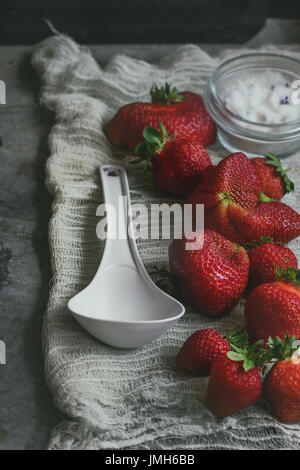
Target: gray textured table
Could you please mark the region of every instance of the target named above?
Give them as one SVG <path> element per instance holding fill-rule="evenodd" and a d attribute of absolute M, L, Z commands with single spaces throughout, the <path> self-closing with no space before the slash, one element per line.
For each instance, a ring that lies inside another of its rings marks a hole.
<path fill-rule="evenodd" d="M 0 340 L 5 341 L 7 349 L 7 365 L 0 365 L 0 449 L 45 449 L 51 428 L 63 418 L 56 408 L 44 382 L 41 346 L 41 330 L 43 314 L 47 300 L 51 275 L 47 238 L 47 226 L 50 214 L 51 199 L 44 186 L 44 168 L 47 155 L 47 136 L 53 122 L 51 113 L 39 107 L 37 102 L 39 83 L 29 63 L 31 48 L 19 46 L 0 46 L 0 80 L 5 80 L 7 87 L 7 106 L 0 105 L 0 132 L 3 142 L 0 152 L 1 163 L 0 200 L 0 287 L 1 291 Z M 114 53 L 123 53 L 153 62 L 178 46 L 174 45 L 117 45 L 90 46 L 96 58 L 103 66 Z M 300 22 L 269 20 L 265 28 L 247 44 L 252 47 L 268 43 L 285 44 L 300 44 Z M 214 55 L 227 46 L 223 45 L 201 45 L 208 52 Z"/>

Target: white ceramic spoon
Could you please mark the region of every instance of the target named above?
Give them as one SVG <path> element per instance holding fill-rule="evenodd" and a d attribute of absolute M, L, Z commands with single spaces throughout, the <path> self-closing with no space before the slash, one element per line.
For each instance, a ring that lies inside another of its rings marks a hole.
<path fill-rule="evenodd" d="M 169 328 L 176 323 L 185 311 L 184 306 L 179 302 L 158 288 L 148 275 L 142 263 L 136 246 L 129 212 L 130 204 L 129 188 L 126 172 L 122 167 L 109 165 L 102 165 L 100 171 L 106 205 L 107 221 L 107 235 L 104 253 L 96 275 L 88 286 L 82 291 L 69 300 L 68 307 L 75 318 L 89 333 L 99 340 L 112 346 L 124 348 L 129 348 L 141 346 L 150 342 L 161 335 Z M 115 238 L 115 219 L 119 220 L 119 229 Z"/>

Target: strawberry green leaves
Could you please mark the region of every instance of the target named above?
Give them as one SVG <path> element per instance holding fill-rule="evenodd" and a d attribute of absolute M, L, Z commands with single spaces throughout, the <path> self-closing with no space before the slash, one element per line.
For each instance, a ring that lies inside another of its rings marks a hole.
<path fill-rule="evenodd" d="M 150 126 L 145 128 L 143 132 L 143 136 L 145 140 L 137 145 L 135 151 L 136 155 L 141 157 L 131 162 L 134 163 L 139 163 L 144 160 L 145 164 L 145 170 L 152 169 L 152 160 L 155 156 L 157 152 L 163 148 L 164 144 L 163 138 L 159 131 L 155 128 Z"/>
<path fill-rule="evenodd" d="M 247 331 L 236 328 L 232 333 L 228 335 L 226 339 L 228 340 L 230 346 L 230 350 L 227 354 L 227 357 L 232 360 L 235 361 L 243 362 L 243 367 L 246 373 L 253 368 L 258 366 L 262 366 L 266 363 L 271 361 L 274 357 L 274 352 L 264 347 L 264 339 L 259 340 L 252 344 L 250 343 Z"/>
<path fill-rule="evenodd" d="M 155 84 L 152 85 L 150 92 L 152 103 L 161 103 L 165 105 L 168 104 L 176 102 L 181 102 L 185 100 L 186 98 L 185 96 L 179 93 L 176 87 L 171 88 L 171 86 L 168 82 L 164 84 L 166 85 L 159 87 Z"/>
<path fill-rule="evenodd" d="M 255 242 L 251 243 L 249 242 L 244 245 L 246 249 L 250 250 L 251 249 L 261 245 L 270 243 L 274 243 L 273 238 L 265 236 L 261 236 L 260 241 Z"/>
<path fill-rule="evenodd" d="M 282 280 L 291 283 L 296 286 L 300 286 L 300 270 L 290 267 L 285 269 L 285 261 L 282 266 L 278 269 L 276 263 L 275 266 L 275 274 L 276 278 L 278 281 Z"/>
<path fill-rule="evenodd" d="M 137 145 L 135 151 L 136 155 L 148 155 L 152 157 L 155 156 L 156 152 L 163 148 L 164 143 L 164 139 L 161 133 L 155 128 L 150 126 L 145 128 L 143 132 L 143 136 L 145 140 Z"/>
<path fill-rule="evenodd" d="M 231 346 L 232 345 L 233 345 L 237 347 L 243 347 L 248 344 L 248 333 L 244 330 L 237 327 L 231 332 L 227 335 L 225 337 Z"/>
<path fill-rule="evenodd" d="M 275 169 L 276 173 L 277 173 L 281 176 L 284 186 L 285 193 L 290 193 L 288 192 L 294 191 L 294 184 L 288 177 L 286 173 L 291 170 L 290 169 L 290 168 L 284 170 L 282 167 L 281 163 L 277 156 L 270 152 L 267 156 L 266 161 L 266 165 L 273 166 Z"/>
<path fill-rule="evenodd" d="M 290 359 L 295 351 L 297 350 L 298 346 L 294 346 L 295 344 L 295 340 L 296 340 L 295 336 L 290 336 L 286 333 L 284 340 L 282 340 L 278 337 L 275 338 L 269 337 L 267 344 L 267 345 L 272 353 L 273 358 L 280 360 Z"/>
<path fill-rule="evenodd" d="M 265 341 L 263 340 L 256 341 L 254 344 L 250 345 L 247 332 L 243 330 L 236 329 L 231 336 L 226 337 L 230 346 L 230 350 L 227 354 L 227 357 L 233 361 L 242 361 L 244 370 L 247 372 L 257 366 L 262 366 L 265 364 L 280 360 L 290 359 L 298 348 L 298 346 L 295 342 L 297 337 L 286 334 L 284 340 L 283 340 L 278 337 L 273 338 L 270 336 L 266 344 L 267 348 L 265 346 Z M 243 340 L 238 344 L 234 339 L 235 337 Z"/>
<path fill-rule="evenodd" d="M 273 238 L 265 236 L 262 236 L 261 239 L 261 244 L 272 243 L 273 243 Z"/>
<path fill-rule="evenodd" d="M 169 136 L 163 123 L 158 119 L 158 124 L 160 128 L 160 131 L 157 129 L 151 126 L 146 127 L 143 131 L 143 136 L 145 140 L 137 145 L 135 149 L 135 154 L 141 157 L 131 162 L 134 163 L 140 163 L 141 161 L 145 161 L 145 170 L 152 169 L 152 159 L 160 152 L 161 152 L 167 142 L 175 138 L 176 134 Z"/>
<path fill-rule="evenodd" d="M 277 202 L 277 200 L 269 197 L 266 195 L 261 191 L 260 192 L 258 197 L 258 201 L 261 202 L 268 202 L 266 203 L 273 202 Z"/>
<path fill-rule="evenodd" d="M 271 359 L 271 355 L 269 351 L 263 348 L 264 340 L 260 340 L 249 346 L 248 340 L 242 347 L 238 347 L 231 343 L 230 346 L 232 350 L 227 353 L 228 358 L 234 361 L 242 361 L 244 369 L 247 372 L 256 366 L 260 366 Z"/>
<path fill-rule="evenodd" d="M 156 128 L 149 126 L 144 129 L 143 134 L 145 141 L 151 144 L 158 145 L 158 146 L 162 145 L 163 141 L 162 135 Z"/>

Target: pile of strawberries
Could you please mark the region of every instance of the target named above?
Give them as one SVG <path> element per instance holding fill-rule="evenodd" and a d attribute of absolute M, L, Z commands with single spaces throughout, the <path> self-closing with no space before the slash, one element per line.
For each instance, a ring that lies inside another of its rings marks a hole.
<path fill-rule="evenodd" d="M 177 355 L 176 362 L 178 367 L 188 372 L 209 377 L 206 404 L 218 417 L 228 416 L 254 403 L 264 391 L 275 415 L 283 422 L 300 421 L 300 362 L 295 355 L 300 334 L 300 273 L 295 255 L 285 244 L 300 235 L 300 215 L 293 209 L 280 201 L 284 194 L 295 189 L 276 155 L 270 154 L 265 158 L 248 159 L 246 155 L 240 152 L 229 155 L 214 166 L 205 147 L 214 142 L 216 133 L 215 125 L 205 109 L 202 98 L 195 93 L 178 91 L 167 84 L 160 88 L 154 85 L 151 90 L 152 103 L 133 103 L 122 107 L 105 128 L 106 134 L 112 144 L 137 151 L 138 161 L 145 161 L 146 167 L 153 169 L 155 182 L 159 190 L 174 196 L 185 197 L 194 213 L 198 204 L 204 204 L 205 230 L 199 230 L 171 243 L 169 249 L 169 256 L 172 279 L 176 278 L 176 289 L 203 314 L 214 317 L 223 315 L 231 311 L 247 290 L 248 295 L 245 306 L 246 331 L 235 331 L 226 338 L 213 329 L 199 330 L 187 339 Z M 187 250 L 186 243 L 191 241 L 191 234 L 200 244 L 201 249 Z M 262 382 L 263 365 L 274 362 L 272 367 Z"/>
<path fill-rule="evenodd" d="M 208 407 L 219 417 L 225 417 L 244 409 L 255 402 L 264 392 L 276 415 L 284 423 L 299 421 L 300 377 L 300 360 L 295 354 L 297 349 L 294 336 L 285 335 L 284 340 L 269 337 L 265 347 L 263 347 L 264 341 L 260 340 L 250 345 L 246 331 L 235 331 L 227 337 L 222 337 L 215 329 L 204 329 L 195 332 L 183 345 L 176 358 L 178 367 L 192 373 L 202 376 L 210 375 L 205 401 Z M 274 363 L 262 382 L 262 365 L 274 362 Z"/>

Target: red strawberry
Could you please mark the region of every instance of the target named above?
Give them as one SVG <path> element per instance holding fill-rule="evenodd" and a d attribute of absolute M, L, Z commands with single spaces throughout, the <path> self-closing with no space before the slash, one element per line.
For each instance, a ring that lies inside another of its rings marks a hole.
<path fill-rule="evenodd" d="M 205 402 L 212 412 L 219 417 L 225 417 L 233 414 L 251 405 L 260 397 L 262 390 L 261 369 L 257 364 L 260 360 L 256 361 L 253 352 L 260 345 L 254 345 L 251 351 L 247 353 L 244 349 L 239 352 L 232 351 L 224 355 L 220 355 L 214 362 L 212 366 L 207 391 Z"/>
<path fill-rule="evenodd" d="M 192 373 L 198 374 L 202 376 L 208 376 L 210 371 L 211 366 L 215 359 L 221 354 L 227 353 L 230 349 L 228 341 L 224 338 L 214 329 L 202 329 L 204 330 L 199 330 L 192 334 L 185 342 L 178 353 L 176 359 L 176 363 L 179 368 Z"/>
<path fill-rule="evenodd" d="M 204 147 L 200 144 L 181 137 L 169 137 L 163 124 L 159 121 L 161 133 L 156 129 L 152 127 L 146 127 L 143 132 L 145 140 L 138 145 L 135 152 L 147 161 L 147 167 L 153 166 L 156 185 L 160 190 L 171 195 L 184 196 L 198 183 L 204 175 L 206 170 L 212 166 L 210 157 Z"/>
<path fill-rule="evenodd" d="M 277 274 L 280 280 L 276 282 L 258 285 L 248 297 L 245 306 L 245 316 L 247 325 L 247 329 L 252 340 L 254 341 L 263 338 L 266 342 L 270 336 L 284 339 L 286 334 L 293 335 L 300 338 L 300 290 L 297 286 L 300 281 L 300 271 L 288 267 L 287 270 L 280 270 Z"/>
<path fill-rule="evenodd" d="M 283 246 L 274 244 L 263 238 L 262 243 L 248 251 L 248 255 L 250 263 L 249 279 L 249 283 L 253 286 L 266 283 L 275 282 L 277 279 L 275 269 L 280 268 L 285 270 L 288 268 L 293 268 L 297 269 L 298 267 L 297 259 L 293 252 L 288 248 Z"/>
<path fill-rule="evenodd" d="M 255 169 L 256 175 L 259 182 L 261 191 L 269 197 L 279 201 L 282 198 L 284 194 L 290 192 L 294 190 L 294 184 L 288 177 L 286 173 L 289 169 L 283 170 L 280 160 L 273 154 L 271 153 L 265 158 L 261 158 L 259 157 L 251 159 L 251 163 Z"/>
<path fill-rule="evenodd" d="M 275 243 L 286 244 L 300 235 L 300 215 L 293 209 L 289 206 L 283 203 L 271 200 L 270 202 L 260 202 L 255 209 L 247 214 L 246 220 L 244 220 L 245 224 L 242 228 L 239 224 L 242 222 L 240 216 L 236 224 L 237 230 L 244 233 L 244 237 L 251 241 L 259 239 L 263 236 L 272 238 Z M 260 201 L 267 200 L 261 196 L 260 196 Z"/>
<path fill-rule="evenodd" d="M 300 421 L 300 361 L 297 356 L 293 357 L 295 351 L 297 347 L 292 347 L 296 337 L 289 337 L 288 334 L 282 342 L 279 338 L 269 340 L 268 345 L 270 348 L 277 352 L 277 356 L 280 360 L 276 363 L 268 373 L 265 378 L 263 386 L 265 395 L 271 406 L 274 413 L 282 423 L 290 423 Z"/>
<path fill-rule="evenodd" d="M 173 240 L 169 248 L 169 257 L 171 270 L 173 274 L 179 278 L 183 295 L 203 313 L 210 316 L 219 316 L 228 312 L 235 306 L 241 297 L 247 284 L 248 278 L 249 262 L 246 250 L 242 247 L 229 241 L 219 234 L 210 230 L 200 231 L 186 235 L 181 239 Z M 195 245 L 199 245 L 199 249 L 188 249 L 195 234 Z"/>
<path fill-rule="evenodd" d="M 260 195 L 260 186 L 256 177 L 254 168 L 244 153 L 235 153 L 222 160 L 208 178 L 193 189 L 186 202 L 194 205 L 199 204 L 205 204 L 205 224 L 207 228 L 217 231 L 230 240 L 240 244 L 257 241 L 263 236 L 273 238 L 275 243 L 286 243 L 300 235 L 300 215 L 290 207 L 280 202 L 269 199 L 262 192 Z"/>
<path fill-rule="evenodd" d="M 215 125 L 205 108 L 202 97 L 192 92 L 183 92 L 179 93 L 175 87 L 171 89 L 170 85 L 166 83 L 164 87 L 159 88 L 153 84 L 150 92 L 152 99 L 152 103 L 147 103 L 141 102 L 131 103 L 119 109 L 117 113 L 105 127 L 106 134 L 111 143 L 119 147 L 123 147 L 134 150 L 143 137 L 142 133 L 145 127 L 150 126 L 158 128 L 158 120 L 163 121 L 170 136 L 176 132 L 178 136 L 193 140 L 195 140 L 205 146 L 209 145 L 215 141 L 216 130 Z"/>

